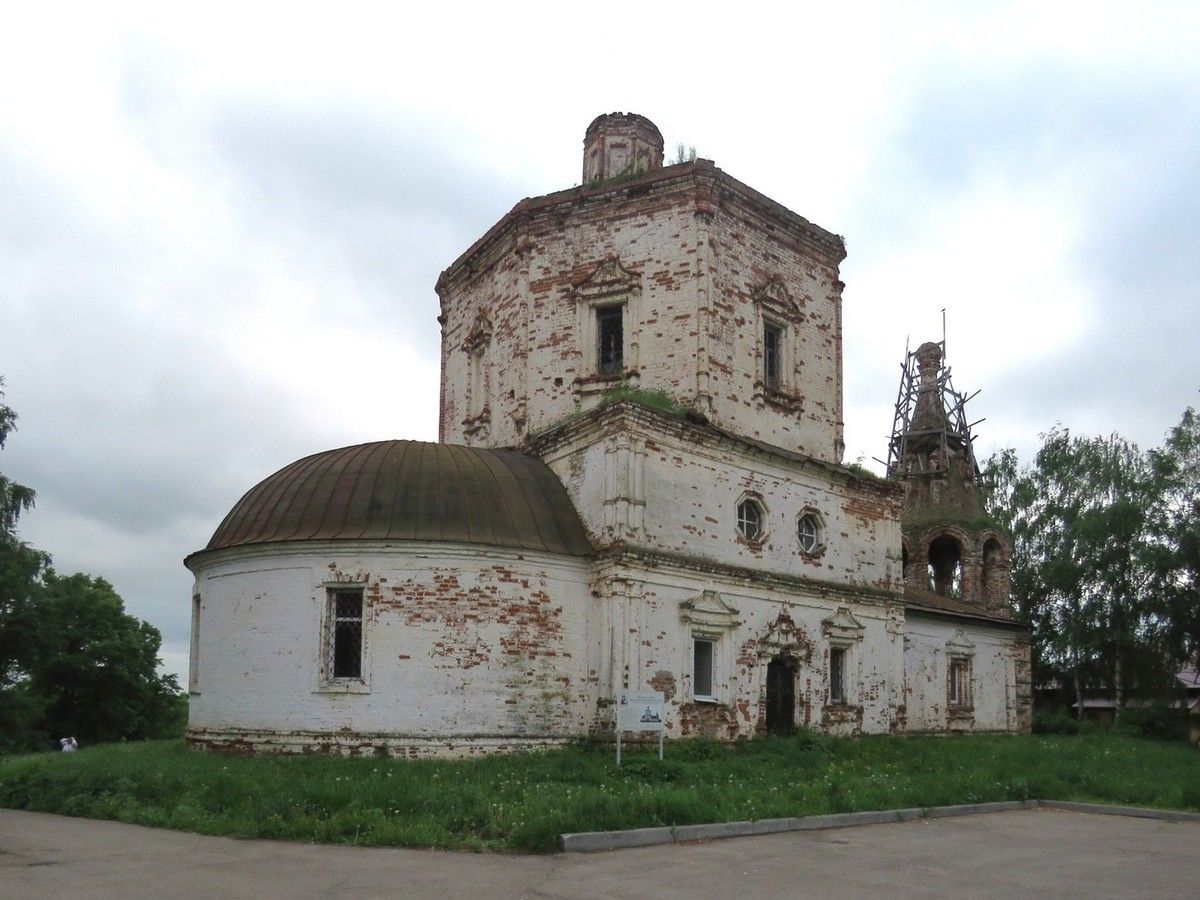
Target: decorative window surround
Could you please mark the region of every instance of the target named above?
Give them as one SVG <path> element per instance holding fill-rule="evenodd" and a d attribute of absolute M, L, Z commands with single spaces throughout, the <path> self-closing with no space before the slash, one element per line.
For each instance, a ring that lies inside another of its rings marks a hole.
<path fill-rule="evenodd" d="M 638 352 L 641 317 L 641 276 L 623 267 L 617 257 L 612 256 L 599 263 L 591 275 L 572 289 L 571 295 L 576 307 L 579 342 L 580 372 L 574 383 L 575 394 L 579 398 L 602 393 L 623 380 L 636 385 L 638 378 Z M 602 373 L 600 366 L 598 312 L 611 307 L 621 307 L 622 348 L 620 369 Z"/>
<path fill-rule="evenodd" d="M 976 648 L 960 627 L 951 637 L 946 644 L 947 664 L 947 710 L 950 719 L 967 720 L 974 720 L 973 699 L 973 659 Z"/>
<path fill-rule="evenodd" d="M 741 624 L 740 614 L 738 610 L 724 600 L 718 592 L 711 590 L 704 590 L 694 598 L 680 604 L 681 619 L 684 623 L 692 626 L 693 633 L 697 634 L 720 635 L 731 630 Z"/>
<path fill-rule="evenodd" d="M 466 436 L 474 438 L 486 438 L 490 428 L 491 410 L 490 405 L 491 371 L 492 323 L 482 311 L 477 316 L 461 348 L 467 354 L 467 395 L 464 402 L 469 413 L 462 423 Z"/>
<path fill-rule="evenodd" d="M 755 309 L 756 355 L 755 400 L 793 414 L 801 413 L 803 406 L 797 381 L 797 366 L 796 329 L 806 319 L 801 307 L 789 294 L 780 278 L 774 277 L 762 284 L 751 293 Z M 768 377 L 768 355 L 767 338 L 769 329 L 776 332 L 778 341 L 775 379 Z"/>
<path fill-rule="evenodd" d="M 862 623 L 853 616 L 848 607 L 839 606 L 833 615 L 822 621 L 822 631 L 829 644 L 829 665 L 827 674 L 828 682 L 826 693 L 827 706 L 844 707 L 855 705 L 859 699 L 859 687 L 861 683 L 860 654 L 853 652 L 853 648 L 863 640 L 865 629 Z M 835 699 L 834 674 L 840 677 L 840 691 Z M 835 666 L 840 662 L 840 671 L 835 674 Z"/>
<path fill-rule="evenodd" d="M 735 528 L 738 540 L 756 548 L 760 548 L 769 534 L 767 524 L 768 510 L 761 496 L 752 492 L 744 492 L 735 504 Z"/>
<path fill-rule="evenodd" d="M 719 703 L 723 695 L 721 678 L 734 671 L 732 642 L 726 638 L 741 622 L 738 610 L 724 600 L 715 590 L 704 590 L 694 598 L 680 604 L 681 619 L 690 629 L 689 655 L 684 671 L 689 683 L 692 699 L 698 702 Z M 710 645 L 711 654 L 708 660 L 712 670 L 708 694 L 700 692 L 704 686 L 696 683 L 696 665 L 701 661 L 696 647 L 697 643 L 706 643 Z"/>
<path fill-rule="evenodd" d="M 840 606 L 833 615 L 822 621 L 822 629 L 831 646 L 847 649 L 862 641 L 865 629 L 864 625 L 852 615 L 848 607 Z"/>
<path fill-rule="evenodd" d="M 797 537 L 801 553 L 808 557 L 817 558 L 823 555 L 826 549 L 825 536 L 826 530 L 823 518 L 815 508 L 805 507 L 797 518 Z M 806 546 L 806 542 L 810 542 L 810 546 Z"/>

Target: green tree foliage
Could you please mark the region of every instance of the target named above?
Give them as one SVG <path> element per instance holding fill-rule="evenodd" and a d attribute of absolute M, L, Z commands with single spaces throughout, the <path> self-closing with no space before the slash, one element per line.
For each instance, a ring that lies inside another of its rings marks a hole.
<path fill-rule="evenodd" d="M 1171 428 L 1163 447 L 1151 453 L 1151 462 L 1160 485 L 1161 499 L 1151 517 L 1151 526 L 1161 553 L 1156 598 L 1156 610 L 1167 623 L 1165 638 L 1171 653 L 1178 658 L 1195 658 L 1200 650 L 1200 418 L 1192 407 L 1184 411 L 1179 426 Z"/>
<path fill-rule="evenodd" d="M 41 715 L 41 706 L 24 686 L 26 666 L 36 654 L 40 631 L 34 606 L 34 597 L 41 576 L 49 562 L 48 555 L 27 545 L 17 537 L 16 526 L 20 515 L 34 506 L 35 492 L 0 474 L 0 748 L 20 742 L 22 737 L 32 737 L 36 732 Z M 0 389 L 0 450 L 4 447 L 17 419 L 15 412 L 2 401 L 4 392 Z"/>
<path fill-rule="evenodd" d="M 1091 689 L 1115 694 L 1118 718 L 1130 697 L 1163 698 L 1173 689 L 1173 675 L 1180 662 L 1196 650 L 1200 614 L 1197 598 L 1197 518 L 1200 513 L 1200 426 L 1192 409 L 1187 411 L 1180 426 L 1171 432 L 1164 447 L 1146 454 L 1120 436 L 1082 438 L 1059 426 L 1043 436 L 1043 445 L 1030 465 L 1020 466 L 1014 451 L 1005 450 L 988 461 L 984 481 L 990 514 L 1007 526 L 1013 539 L 1012 573 L 1014 598 L 1020 615 L 1033 627 L 1034 678 L 1043 684 L 1055 678 L 1070 686 L 1077 702 Z"/>
<path fill-rule="evenodd" d="M 44 720 L 55 725 L 58 730 L 88 743 L 156 737 L 170 717 L 178 687 L 173 676 L 159 676 L 156 672 L 161 637 L 157 628 L 125 613 L 122 600 L 107 581 L 82 574 L 61 577 L 49 570 L 43 577 L 37 605 L 44 632 L 38 655 L 28 669 L 30 689 L 44 704 Z"/>
<path fill-rule="evenodd" d="M 33 506 L 35 492 L 0 475 L 0 750 L 46 748 L 53 737 L 72 735 L 84 743 L 156 736 L 177 723 L 179 712 L 178 687 L 173 676 L 156 675 L 161 636 L 155 628 L 125 613 L 121 599 L 106 581 L 80 574 L 61 578 L 49 568 L 49 555 L 22 542 L 16 532 L 18 517 Z M 16 414 L 0 402 L 0 449 L 15 425 Z"/>

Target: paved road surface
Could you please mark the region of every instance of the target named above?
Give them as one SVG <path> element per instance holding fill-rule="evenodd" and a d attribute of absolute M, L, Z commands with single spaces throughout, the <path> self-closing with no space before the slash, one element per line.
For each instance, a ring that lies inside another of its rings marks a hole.
<path fill-rule="evenodd" d="M 915 897 L 1200 897 L 1200 825 L 1044 810 L 1012 812 L 599 853 L 536 857 L 243 841 L 0 809 L 0 898 L 189 897 L 267 898 L 470 897 L 634 898 Z"/>

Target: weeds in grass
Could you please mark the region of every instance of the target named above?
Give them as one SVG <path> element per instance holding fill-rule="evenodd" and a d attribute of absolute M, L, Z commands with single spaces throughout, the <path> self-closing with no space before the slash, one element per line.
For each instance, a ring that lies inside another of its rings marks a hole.
<path fill-rule="evenodd" d="M 306 756 L 239 757 L 197 752 L 176 741 L 99 746 L 71 754 L 38 754 L 0 759 L 0 805 L 225 835 L 325 842 L 469 849 L 551 851 L 563 832 L 714 822 L 1041 797 L 1200 810 L 1200 758 L 1192 747 L 1118 735 L 835 738 L 804 732 L 727 746 L 706 740 L 671 743 L 661 763 L 654 748 L 630 748 L 620 769 L 608 747 L 584 744 L 543 752 L 458 761 Z"/>

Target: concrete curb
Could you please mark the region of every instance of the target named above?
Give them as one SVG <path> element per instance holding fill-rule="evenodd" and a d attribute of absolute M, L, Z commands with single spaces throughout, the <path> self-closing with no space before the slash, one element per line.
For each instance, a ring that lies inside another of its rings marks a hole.
<path fill-rule="evenodd" d="M 1193 822 L 1200 823 L 1200 814 L 1181 811 L 1118 806 L 1069 801 L 1039 800 L 1037 805 L 1041 808 L 1104 815 L 1113 815 L 1160 820 L 1170 822 Z"/>
<path fill-rule="evenodd" d="M 700 840 L 705 840 L 806 830 L 826 829 L 910 821 L 915 819 L 950 817 L 992 812 L 1037 809 L 1040 801 L 1030 800 L 954 805 L 927 809 L 917 808 L 731 822 L 644 828 L 640 829 L 561 834 L 558 840 L 561 852 L 592 852 Z"/>

